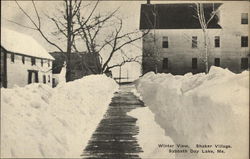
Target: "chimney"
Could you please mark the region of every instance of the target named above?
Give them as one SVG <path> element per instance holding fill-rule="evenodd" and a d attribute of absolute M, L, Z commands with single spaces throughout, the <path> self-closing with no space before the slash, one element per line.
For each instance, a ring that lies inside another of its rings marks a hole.
<path fill-rule="evenodd" d="M 150 4 L 150 0 L 147 0 L 147 4 Z"/>

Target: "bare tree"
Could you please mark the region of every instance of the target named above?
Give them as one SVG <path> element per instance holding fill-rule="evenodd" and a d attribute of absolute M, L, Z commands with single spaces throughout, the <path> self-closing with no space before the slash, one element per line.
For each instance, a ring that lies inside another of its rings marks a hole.
<path fill-rule="evenodd" d="M 207 31 L 209 23 L 213 20 L 213 17 L 214 19 L 218 11 L 218 8 L 216 11 L 213 6 L 213 10 L 212 13 L 211 13 L 209 18 L 208 19 L 205 15 L 204 8 L 204 4 L 202 3 L 196 3 L 196 7 L 195 10 L 197 14 L 196 19 L 197 17 L 201 26 L 203 35 L 204 43 L 204 51 L 205 59 L 204 57 L 205 68 L 205 72 L 208 73 L 209 69 L 209 52 L 208 48 L 209 44 L 209 40 L 208 31 Z"/>
<path fill-rule="evenodd" d="M 102 63 L 101 73 L 105 72 L 105 71 L 118 66 L 117 64 L 111 66 L 109 65 L 112 58 L 124 47 L 142 38 L 145 34 L 144 32 L 142 35 L 140 31 L 134 31 L 126 33 L 122 33 L 123 24 L 122 19 L 116 17 L 115 15 L 118 11 L 118 9 L 105 15 L 103 14 L 94 14 L 100 1 L 91 2 L 84 6 L 82 0 L 63 0 L 63 8 L 58 9 L 60 14 L 52 16 L 45 14 L 45 15 L 55 26 L 57 30 L 51 33 L 61 39 L 63 38 L 66 39 L 66 48 L 63 48 L 58 45 L 60 43 L 53 42 L 45 33 L 47 32 L 42 29 L 41 18 L 34 1 L 32 0 L 32 4 L 36 14 L 36 18 L 32 18 L 21 6 L 17 0 L 16 3 L 19 8 L 22 12 L 29 20 L 33 26 L 32 27 L 10 21 L 20 26 L 37 31 L 38 31 L 45 40 L 54 47 L 61 52 L 67 52 L 66 61 L 66 82 L 73 80 L 71 76 L 71 51 L 79 52 L 77 45 L 77 43 L 86 46 L 88 53 L 92 54 L 96 54 L 100 57 L 101 65 Z M 98 36 L 103 36 L 102 31 L 107 27 L 113 27 L 113 31 L 108 35 L 104 38 L 104 42 L 97 41 Z M 118 65 L 120 66 L 128 62 L 136 61 L 137 59 L 123 56 L 123 61 Z M 109 48 L 109 52 L 107 60 L 103 61 L 103 57 L 101 55 L 102 51 L 105 47 L 105 49 Z M 90 13 L 86 14 L 87 13 L 82 14 L 82 10 L 86 7 L 90 7 Z M 111 23 L 117 23 L 118 21 L 118 25 L 111 25 Z M 91 8 L 90 5 L 93 4 Z M 80 43 L 77 41 L 81 41 Z"/>
<path fill-rule="evenodd" d="M 90 53 L 96 53 L 100 56 L 101 60 L 102 68 L 102 72 L 105 72 L 113 68 L 121 66 L 128 62 L 138 62 L 138 57 L 129 57 L 125 55 L 127 54 L 122 53 L 122 48 L 123 48 L 128 45 L 133 45 L 134 42 L 140 39 L 148 33 L 148 30 L 141 34 L 141 31 L 135 31 L 123 33 L 123 22 L 121 18 L 117 18 L 115 15 L 118 10 L 119 9 L 117 9 L 112 12 L 106 15 L 101 15 L 103 16 L 98 15 L 94 17 L 89 22 L 91 23 L 87 23 L 80 18 L 82 17 L 79 13 L 78 18 L 78 24 L 80 25 L 80 29 L 78 31 L 79 34 L 84 41 L 87 48 Z M 113 27 L 113 31 L 111 31 L 109 35 L 106 35 L 104 39 L 105 39 L 104 42 L 97 42 L 98 37 L 100 34 L 104 35 L 100 32 L 107 26 L 109 27 Z M 117 54 L 118 54 L 122 55 L 122 59 L 124 59 L 118 64 L 110 65 L 111 59 Z M 104 61 L 103 62 L 102 54 L 102 50 L 105 48 L 109 48 L 108 58 Z M 114 23 L 109 23 L 112 22 Z"/>

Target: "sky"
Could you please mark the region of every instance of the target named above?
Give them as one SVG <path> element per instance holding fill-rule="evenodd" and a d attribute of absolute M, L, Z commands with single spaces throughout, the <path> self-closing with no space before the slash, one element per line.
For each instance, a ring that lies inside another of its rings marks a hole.
<path fill-rule="evenodd" d="M 146 0 L 144 1 L 101 1 L 97 7 L 96 12 L 105 13 L 111 12 L 118 8 L 117 16 L 123 19 L 123 33 L 134 31 L 139 29 L 140 4 L 146 3 Z M 19 9 L 14 1 L 2 1 L 1 10 L 2 10 L 1 27 L 7 28 L 32 36 L 36 40 L 49 52 L 58 51 L 50 45 L 43 39 L 39 33 L 33 30 L 22 27 L 13 23 L 9 22 L 9 20 L 28 26 L 32 26 L 28 19 L 22 13 Z M 49 21 L 45 15 L 46 14 L 53 16 L 57 13 L 58 9 L 62 8 L 62 2 L 58 1 L 35 1 L 39 14 L 40 12 L 42 28 L 46 34 L 52 41 L 56 41 L 60 46 L 64 47 L 66 42 L 62 40 L 58 41 L 54 36 L 49 33 L 54 29 L 54 24 Z M 135 79 L 139 77 L 141 72 L 141 68 L 140 64 L 136 63 L 128 63 L 123 66 L 121 70 L 122 70 L 122 76 L 126 78 L 127 74 L 130 78 Z M 129 55 L 136 56 L 143 54 L 140 48 L 142 45 L 141 39 L 134 44 L 138 47 L 128 46 L 123 50 Z M 19 3 L 25 11 L 27 11 L 30 16 L 35 19 L 35 12 L 32 6 L 31 1 L 20 1 Z M 119 73 L 119 68 L 112 70 L 114 76 L 117 77 Z M 119 62 L 119 59 L 115 57 L 112 61 L 113 64 Z M 90 3 L 89 1 L 85 1 L 84 4 Z"/>

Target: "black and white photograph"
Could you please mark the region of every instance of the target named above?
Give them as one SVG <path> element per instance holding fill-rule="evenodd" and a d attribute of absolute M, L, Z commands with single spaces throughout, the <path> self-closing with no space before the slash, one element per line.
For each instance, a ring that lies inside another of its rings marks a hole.
<path fill-rule="evenodd" d="M 1 45 L 0 68 L 0 158 L 43 158 L 116 159 L 249 159 L 249 76 L 250 63 L 249 36 L 250 1 L 246 0 L 232 1 L 224 0 L 220 1 L 210 0 L 199 1 L 169 0 L 1 0 Z"/>

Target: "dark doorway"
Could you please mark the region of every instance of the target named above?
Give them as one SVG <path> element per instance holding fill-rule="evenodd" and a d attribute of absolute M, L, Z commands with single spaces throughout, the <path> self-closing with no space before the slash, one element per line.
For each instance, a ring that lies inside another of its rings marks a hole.
<path fill-rule="evenodd" d="M 34 70 L 28 70 L 28 84 L 33 83 L 38 83 L 39 82 L 38 77 L 38 71 Z"/>

